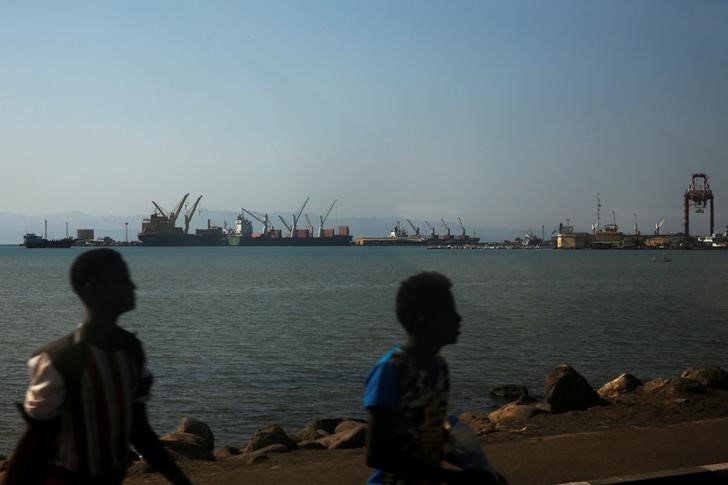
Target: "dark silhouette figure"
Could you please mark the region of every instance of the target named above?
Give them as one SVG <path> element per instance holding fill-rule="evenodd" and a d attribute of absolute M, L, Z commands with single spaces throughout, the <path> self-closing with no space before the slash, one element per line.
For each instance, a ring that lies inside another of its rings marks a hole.
<path fill-rule="evenodd" d="M 148 422 L 146 408 L 152 377 L 147 368 L 141 343 L 135 336 L 117 325 L 118 316 L 135 308 L 135 288 L 126 265 L 119 253 L 110 249 L 98 249 L 85 252 L 76 259 L 70 270 L 71 285 L 86 307 L 86 318 L 72 333 L 34 352 L 28 364 L 32 377 L 21 410 L 28 425 L 15 450 L 5 477 L 5 484 L 121 484 L 129 462 L 130 444 L 173 484 L 189 484 L 189 480 L 167 455 Z"/>
<path fill-rule="evenodd" d="M 391 350 L 380 359 L 367 379 L 363 404 L 368 412 L 369 423 L 366 450 L 367 465 L 376 469 L 369 480 L 369 484 L 399 484 L 432 483 L 467 484 L 500 483 L 500 477 L 481 471 L 467 471 L 442 467 L 441 462 L 446 459 L 448 393 L 450 385 L 446 362 L 439 352 L 443 346 L 456 343 L 459 333 L 461 318 L 456 310 L 450 281 L 439 273 L 425 272 L 413 276 L 402 282 L 396 297 L 396 313 L 399 321 L 409 336 L 406 343 Z"/>

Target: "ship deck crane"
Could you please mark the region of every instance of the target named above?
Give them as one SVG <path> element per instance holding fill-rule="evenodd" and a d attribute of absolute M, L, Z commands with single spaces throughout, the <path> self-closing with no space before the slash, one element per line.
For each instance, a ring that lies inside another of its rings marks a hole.
<path fill-rule="evenodd" d="M 172 227 L 174 227 L 177 219 L 180 213 L 185 202 L 189 196 L 189 193 L 186 193 L 179 202 L 174 210 L 170 212 L 168 216 Z"/>
<path fill-rule="evenodd" d="M 434 238 L 436 234 L 435 233 L 435 228 L 426 220 L 425 219 L 425 223 L 429 228 L 431 232 L 431 236 Z"/>
<path fill-rule="evenodd" d="M 264 228 L 264 234 L 267 235 L 272 231 L 273 227 L 270 221 L 268 214 L 265 214 L 263 219 L 260 217 L 248 210 L 241 208 L 241 211 L 249 215 L 259 222 L 263 224 Z"/>
<path fill-rule="evenodd" d="M 295 231 L 297 227 L 297 224 L 300 217 L 310 198 L 311 197 L 307 197 L 297 214 L 293 214 L 293 223 L 292 228 L 288 229 L 291 231 L 291 237 L 295 237 Z M 288 227 L 287 223 L 285 227 Z"/>
<path fill-rule="evenodd" d="M 666 218 L 663 217 L 659 222 L 655 224 L 655 225 L 654 235 L 659 235 L 661 227 L 663 226 L 666 221 Z"/>
<path fill-rule="evenodd" d="M 441 221 L 446 230 L 446 236 L 449 238 L 451 234 L 450 229 L 450 228 L 444 220 L 444 219 L 441 218 Z"/>
<path fill-rule="evenodd" d="M 459 216 L 458 219 L 459 225 L 461 229 L 461 236 L 464 240 L 466 236 L 466 231 L 461 218 Z"/>
<path fill-rule="evenodd" d="M 325 216 L 321 217 L 320 215 L 320 224 L 318 233 L 318 237 L 322 237 L 322 233 L 325 221 L 326 221 L 332 210 L 337 201 L 337 199 L 335 199 L 330 206 Z"/>
<path fill-rule="evenodd" d="M 163 216 L 169 219 L 169 217 L 164 209 L 158 204 L 154 201 L 152 201 L 152 202 L 155 207 L 161 214 Z"/>
<path fill-rule="evenodd" d="M 314 226 L 311 221 L 307 212 L 306 214 L 304 214 L 306 222 L 307 222 L 307 226 L 310 232 L 310 235 L 313 236 L 314 232 Z"/>
<path fill-rule="evenodd" d="M 189 225 L 193 215 L 202 197 L 202 195 L 200 195 L 196 200 L 192 207 L 192 208 L 189 212 L 184 215 L 184 233 L 187 234 L 189 229 Z M 180 207 L 181 209 L 181 204 Z"/>
<path fill-rule="evenodd" d="M 420 229 L 413 224 L 410 220 L 406 218 L 406 220 L 415 232 L 416 236 L 420 237 Z"/>
<path fill-rule="evenodd" d="M 291 226 L 279 215 L 278 217 L 289 232 L 289 236 L 292 237 L 293 235 L 293 230 Z"/>

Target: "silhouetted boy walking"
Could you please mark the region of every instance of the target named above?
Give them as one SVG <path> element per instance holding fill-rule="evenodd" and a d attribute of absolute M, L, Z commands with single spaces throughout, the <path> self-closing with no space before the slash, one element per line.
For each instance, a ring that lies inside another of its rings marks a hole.
<path fill-rule="evenodd" d="M 401 283 L 396 300 L 396 315 L 408 335 L 407 343 L 391 350 L 379 360 L 367 379 L 365 388 L 364 405 L 368 412 L 369 422 L 366 453 L 367 464 L 376 469 L 369 480 L 369 484 L 476 483 L 494 483 L 494 475 L 482 472 L 470 472 L 442 468 L 441 463 L 445 456 L 448 393 L 450 385 L 447 366 L 439 351 L 443 346 L 456 343 L 459 332 L 461 317 L 456 311 L 450 281 L 439 273 L 425 272 L 413 276 Z"/>
<path fill-rule="evenodd" d="M 22 409 L 29 427 L 18 443 L 5 478 L 5 484 L 51 483 L 56 484 L 121 484 L 126 471 L 130 444 L 153 466 L 173 483 L 186 484 L 190 481 L 169 458 L 148 423 L 146 408 L 152 377 L 145 364 L 145 357 L 140 341 L 132 334 L 117 325 L 118 316 L 135 308 L 134 284 L 120 254 L 110 249 L 96 249 L 81 254 L 71 266 L 70 277 L 72 286 L 86 307 L 87 317 L 72 333 L 36 351 L 28 362 L 31 378 Z"/>

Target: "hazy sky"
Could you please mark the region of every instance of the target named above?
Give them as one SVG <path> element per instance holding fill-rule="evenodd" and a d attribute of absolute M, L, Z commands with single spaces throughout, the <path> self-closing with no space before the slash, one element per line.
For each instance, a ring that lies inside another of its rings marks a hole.
<path fill-rule="evenodd" d="M 635 211 L 644 227 L 667 215 L 669 230 L 681 228 L 682 195 L 695 171 L 709 174 L 716 197 L 717 224 L 728 225 L 728 1 L 415 1 L 335 1 L 245 2 L 0 2 L 0 211 L 42 215 L 74 209 L 96 215 L 149 213 L 152 199 L 170 209 L 185 192 L 204 195 L 202 207 L 223 210 L 293 211 L 310 195 L 312 212 L 323 211 L 337 197 L 339 217 L 394 215 L 419 219 L 462 216 L 467 224 L 519 228 L 553 226 L 568 216 L 583 231 L 593 222 L 597 192 L 602 193 L 603 219 L 615 209 L 619 224 L 630 229 Z"/>

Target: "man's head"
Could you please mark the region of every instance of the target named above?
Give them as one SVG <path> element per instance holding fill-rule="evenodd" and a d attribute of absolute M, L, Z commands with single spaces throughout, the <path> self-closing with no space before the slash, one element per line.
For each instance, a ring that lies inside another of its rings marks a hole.
<path fill-rule="evenodd" d="M 88 251 L 81 254 L 73 263 L 70 270 L 70 278 L 72 287 L 87 307 L 96 310 L 102 310 L 119 315 L 133 309 L 135 305 L 134 291 L 136 287 L 131 280 L 127 266 L 118 252 L 110 249 L 103 248 Z"/>
<path fill-rule="evenodd" d="M 423 272 L 413 276 L 402 282 L 397 294 L 396 305 L 397 318 L 410 336 L 421 339 L 426 339 L 434 344 L 445 345 L 455 343 L 459 332 L 461 317 L 456 311 L 454 299 L 450 290 L 452 283 L 444 275 L 434 272 Z"/>

